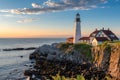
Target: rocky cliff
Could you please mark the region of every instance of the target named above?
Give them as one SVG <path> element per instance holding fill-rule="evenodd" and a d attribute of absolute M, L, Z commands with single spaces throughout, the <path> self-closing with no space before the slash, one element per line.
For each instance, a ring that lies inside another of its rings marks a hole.
<path fill-rule="evenodd" d="M 25 71 L 24 74 L 25 76 L 29 76 L 31 79 L 29 80 L 39 80 L 37 79 L 45 80 L 49 79 L 50 80 L 59 80 L 55 78 L 55 76 L 63 77 L 65 78 L 61 80 L 63 80 L 95 80 L 101 80 L 105 79 L 105 72 L 102 70 L 98 70 L 97 67 L 93 66 L 91 62 L 92 58 L 91 53 L 91 46 L 87 44 L 75 44 L 63 43 L 59 43 L 61 44 L 44 45 L 38 48 L 30 55 L 30 59 L 35 59 L 35 63 L 32 65 L 35 66 L 31 69 Z M 76 79 L 74 78 L 78 78 L 79 74 L 80 76 L 81 74 L 82 78 L 86 78 L 84 79 Z M 60 80 L 62 79 L 58 79 Z M 68 79 L 65 79 L 66 78 Z"/>
<path fill-rule="evenodd" d="M 56 44 L 55 43 L 51 45 L 44 45 L 38 48 L 30 55 L 30 59 L 34 58 L 38 58 L 39 60 L 39 57 L 43 56 L 44 57 L 48 59 L 46 60 L 60 60 L 58 61 L 64 60 L 71 61 L 77 63 L 82 63 L 84 61 L 89 61 L 91 58 L 91 46 L 90 46 L 86 44 L 75 44 L 75 45 L 67 43 L 68 44 L 64 43 Z"/>
<path fill-rule="evenodd" d="M 114 78 L 114 80 L 120 80 L 120 44 L 118 43 L 105 43 L 103 44 L 92 48 L 92 51 L 95 65 L 99 68 L 105 71 L 107 72 L 105 73 L 112 75 L 110 76 Z"/>
<path fill-rule="evenodd" d="M 61 61 L 65 63 L 69 61 L 70 61 L 72 65 L 72 63 L 83 64 L 83 62 L 88 63 L 89 63 L 93 66 L 91 68 L 95 67 L 97 72 L 101 71 L 103 72 L 98 74 L 100 75 L 103 74 L 105 72 L 104 78 L 105 77 L 106 79 L 106 75 L 108 75 L 110 79 L 110 76 L 112 80 L 120 80 L 120 43 L 115 42 L 115 43 L 106 42 L 101 45 L 93 47 L 87 44 L 74 44 L 64 43 L 48 45 L 44 45 L 38 48 L 30 55 L 30 59 L 35 59 L 40 61 L 36 61 L 39 62 L 41 61 L 39 60 L 46 60 L 44 61 L 48 60 L 53 61 L 53 62 L 57 60 L 58 62 Z M 90 72 L 94 74 L 94 73 L 95 72 L 90 70 Z M 92 80 L 96 80 L 98 79 L 94 79 Z M 59 63 L 55 64 L 56 65 Z"/>

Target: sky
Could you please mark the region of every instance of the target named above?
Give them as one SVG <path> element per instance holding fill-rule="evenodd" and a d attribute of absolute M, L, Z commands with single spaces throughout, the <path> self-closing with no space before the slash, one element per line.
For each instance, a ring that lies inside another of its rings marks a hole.
<path fill-rule="evenodd" d="M 58 38 L 66 38 L 72 36 L 73 36 L 75 21 L 75 16 L 78 12 L 80 14 L 81 22 L 81 26 L 82 36 L 87 36 L 97 28 L 100 29 L 104 27 L 106 29 L 110 28 L 119 38 L 120 36 L 120 0 L 0 0 L 0 38 L 45 38 L 49 38 L 53 37 Z"/>

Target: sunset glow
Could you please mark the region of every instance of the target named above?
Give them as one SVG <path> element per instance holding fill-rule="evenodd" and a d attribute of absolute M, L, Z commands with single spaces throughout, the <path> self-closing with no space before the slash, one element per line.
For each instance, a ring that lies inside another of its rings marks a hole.
<path fill-rule="evenodd" d="M 75 14 L 79 12 L 81 17 L 81 21 L 82 35 L 86 36 L 88 35 L 97 28 L 100 29 L 103 27 L 107 29 L 108 28 L 110 28 L 113 32 L 117 34 L 117 36 L 120 36 L 120 23 L 119 25 L 120 18 L 119 13 L 120 15 L 120 1 L 118 0 L 99 0 L 91 2 L 89 2 L 88 0 L 87 5 L 83 6 L 87 0 L 74 0 L 76 1 L 71 2 L 72 0 L 28 0 L 16 1 L 18 0 L 1 0 L 0 5 L 0 38 L 31 38 L 50 37 L 69 37 L 73 35 L 73 31 L 74 25 Z M 69 4 L 70 6 L 67 5 Z"/>

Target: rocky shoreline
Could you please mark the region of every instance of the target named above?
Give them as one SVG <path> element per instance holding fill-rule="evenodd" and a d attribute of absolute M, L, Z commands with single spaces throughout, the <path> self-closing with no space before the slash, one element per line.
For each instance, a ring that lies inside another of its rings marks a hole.
<path fill-rule="evenodd" d="M 74 63 L 70 61 L 64 61 L 66 60 L 62 61 L 52 60 L 47 60 L 41 57 L 38 61 L 37 59 L 33 69 L 28 70 L 27 69 L 24 73 L 25 76 L 29 76 L 30 78 L 30 80 L 39 80 L 37 79 L 45 80 L 49 79 L 50 80 L 55 80 L 51 77 L 54 76 L 56 76 L 58 74 L 61 76 L 72 78 L 76 78 L 78 74 L 79 75 L 83 75 L 86 80 L 91 80 L 89 79 L 97 80 L 98 76 L 99 78 L 99 80 L 105 79 L 105 72 L 102 70 L 98 69 L 95 67 L 93 67 L 91 63 L 88 63 L 84 62 L 81 64 Z"/>
<path fill-rule="evenodd" d="M 76 45 L 70 44 L 59 44 L 55 43 L 51 45 L 44 45 L 38 48 L 29 56 L 30 60 L 35 60 L 35 62 L 31 62 L 33 65 L 30 66 L 34 66 L 29 69 L 30 70 L 25 70 L 24 74 L 25 76 L 29 76 L 30 80 L 59 80 L 54 78 L 57 77 L 55 76 L 62 78 L 66 78 L 66 80 L 80 80 L 76 78 L 79 76 L 77 75 L 83 76 L 84 79 L 82 80 L 110 80 L 108 79 L 115 80 L 119 80 L 119 78 L 115 78 L 110 75 L 106 70 L 104 67 L 96 66 L 96 62 L 95 64 L 93 60 L 92 62 L 91 55 L 93 54 L 89 53 L 89 49 L 93 50 L 92 49 L 89 45 L 83 44 Z M 87 55 L 84 54 L 87 53 Z M 84 47 L 81 47 L 82 46 Z M 84 49 L 86 50 L 83 50 Z"/>

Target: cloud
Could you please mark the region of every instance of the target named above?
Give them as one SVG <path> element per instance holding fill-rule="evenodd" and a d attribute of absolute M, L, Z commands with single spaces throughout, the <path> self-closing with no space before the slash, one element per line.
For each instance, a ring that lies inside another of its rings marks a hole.
<path fill-rule="evenodd" d="M 8 13 L 6 12 L 17 14 L 39 14 L 49 12 L 55 12 L 69 10 L 88 10 L 96 8 L 99 8 L 100 6 L 100 4 L 105 4 L 109 1 L 107 0 L 59 0 L 55 1 L 49 0 L 45 2 L 42 4 L 42 6 L 36 3 L 32 3 L 31 6 L 32 4 L 32 8 L 28 8 L 18 9 L 4 10 L 0 10 L 0 12 L 5 12 Z"/>
<path fill-rule="evenodd" d="M 49 0 L 43 3 L 45 6 L 52 7 L 62 6 L 62 3 L 52 2 L 54 1 Z"/>
<path fill-rule="evenodd" d="M 12 10 L 0 10 L 0 12 L 2 12 L 7 13 L 11 11 Z"/>
<path fill-rule="evenodd" d="M 15 15 L 11 14 L 3 14 L 5 15 L 0 15 L 0 16 L 7 17 L 17 17 Z"/>
<path fill-rule="evenodd" d="M 33 8 L 42 8 L 42 6 L 40 6 L 40 5 L 36 3 L 33 3 L 31 4 Z"/>
<path fill-rule="evenodd" d="M 18 20 L 17 23 L 29 23 L 35 21 L 37 21 L 37 19 L 21 19 L 23 20 Z"/>

